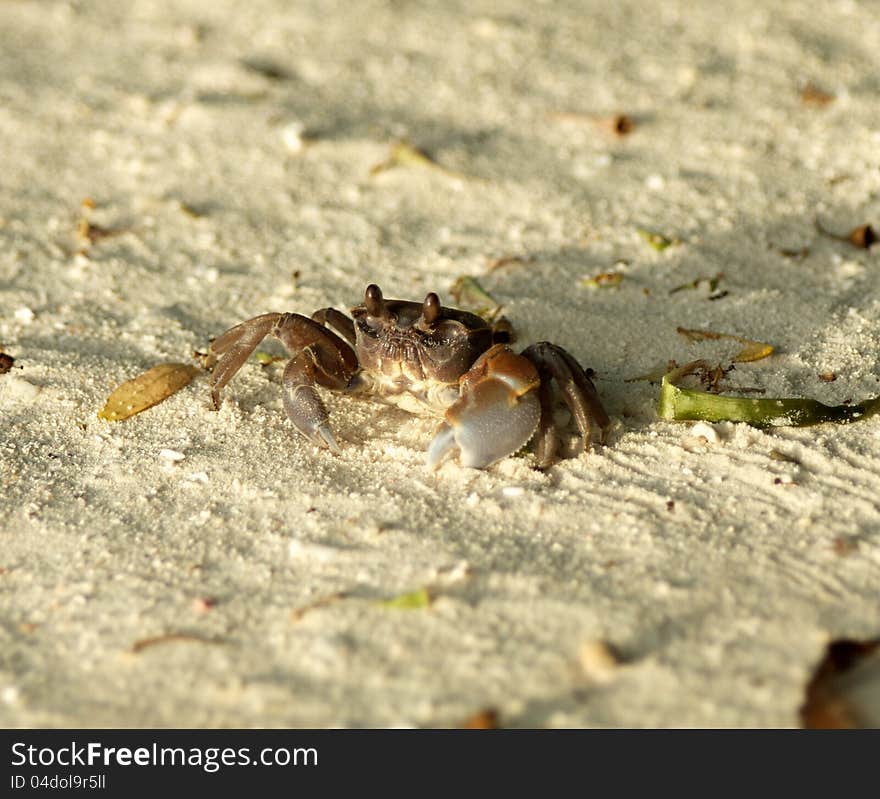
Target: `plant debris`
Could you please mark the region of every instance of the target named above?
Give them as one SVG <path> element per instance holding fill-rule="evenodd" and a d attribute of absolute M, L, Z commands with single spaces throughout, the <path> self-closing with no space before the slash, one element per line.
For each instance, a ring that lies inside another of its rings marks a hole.
<path fill-rule="evenodd" d="M 285 357 L 272 354 L 262 350 L 256 350 L 253 355 L 254 359 L 262 366 L 268 366 L 274 363 L 285 360 Z"/>
<path fill-rule="evenodd" d="M 458 729 L 484 730 L 492 730 L 501 728 L 499 713 L 495 708 L 487 707 L 475 713 L 456 725 Z"/>
<path fill-rule="evenodd" d="M 633 132 L 637 125 L 636 120 L 631 115 L 623 113 L 617 113 L 609 115 L 599 115 L 575 112 L 557 111 L 548 115 L 551 119 L 562 122 L 577 123 L 590 123 L 603 132 L 622 138 Z"/>
<path fill-rule="evenodd" d="M 699 276 L 692 281 L 675 287 L 669 291 L 670 295 L 686 290 L 697 290 L 703 285 L 708 286 L 710 300 L 720 299 L 730 293 L 726 291 L 718 291 L 719 284 L 724 277 L 724 273 L 720 272 L 713 276 Z"/>
<path fill-rule="evenodd" d="M 796 260 L 802 260 L 810 255 L 810 248 L 806 246 L 798 248 L 786 248 L 782 247 L 776 248 L 778 253 L 784 257 Z"/>
<path fill-rule="evenodd" d="M 801 465 L 799 460 L 776 449 L 769 450 L 768 456 L 771 460 Z"/>
<path fill-rule="evenodd" d="M 524 256 L 510 255 L 493 258 L 487 258 L 486 270 L 490 273 L 504 267 L 514 265 L 520 265 L 529 263 L 534 259 L 530 256 Z"/>
<path fill-rule="evenodd" d="M 827 92 L 812 83 L 807 83 L 802 89 L 800 93 L 801 101 L 806 105 L 817 107 L 823 107 L 828 105 L 836 99 L 835 95 Z"/>
<path fill-rule="evenodd" d="M 240 64 L 246 69 L 262 76 L 270 80 L 279 81 L 284 81 L 291 80 L 294 76 L 292 72 L 284 67 L 275 62 L 265 58 L 259 57 L 248 57 L 241 59 Z"/>
<path fill-rule="evenodd" d="M 503 308 L 480 284 L 476 279 L 468 276 L 460 276 L 450 289 L 450 294 L 460 308 L 476 314 L 489 321 L 494 320 Z"/>
<path fill-rule="evenodd" d="M 581 278 L 580 285 L 593 290 L 603 288 L 616 287 L 620 285 L 624 278 L 624 274 L 620 272 L 605 272 L 589 277 Z"/>
<path fill-rule="evenodd" d="M 217 645 L 226 643 L 226 639 L 205 636 L 200 634 L 182 633 L 170 633 L 141 639 L 133 644 L 130 651 L 133 653 L 139 653 L 148 648 L 161 644 L 179 642 L 187 642 Z"/>
<path fill-rule="evenodd" d="M 15 358 L 0 350 L 0 375 L 8 373 L 14 364 Z"/>
<path fill-rule="evenodd" d="M 828 406 L 816 400 L 801 398 L 766 398 L 756 399 L 740 397 L 721 396 L 703 391 L 679 388 L 676 384 L 681 378 L 698 370 L 706 362 L 696 361 L 685 365 L 664 376 L 662 381 L 658 412 L 661 418 L 672 421 L 690 420 L 743 422 L 759 428 L 783 426 L 809 426 L 825 422 L 849 423 L 868 418 L 880 412 L 880 397 L 869 399 L 859 404 Z"/>
<path fill-rule="evenodd" d="M 628 383 L 643 382 L 660 382 L 664 376 L 678 367 L 677 361 L 670 360 L 655 367 L 648 372 L 638 376 L 626 379 L 624 382 Z"/>
<path fill-rule="evenodd" d="M 299 608 L 293 610 L 290 615 L 291 621 L 298 621 L 310 612 L 333 604 L 347 598 L 348 594 L 344 592 L 337 592 L 318 599 Z"/>
<path fill-rule="evenodd" d="M 738 336 L 732 334 L 720 333 L 714 331 L 693 329 L 678 327 L 677 332 L 682 335 L 690 342 L 696 342 L 708 340 L 733 340 L 745 346 L 731 359 L 736 363 L 740 363 L 756 361 L 767 357 L 773 353 L 774 349 L 772 345 Z"/>
<path fill-rule="evenodd" d="M 424 151 L 404 140 L 401 140 L 392 145 L 391 151 L 387 159 L 371 167 L 369 174 L 372 177 L 393 168 L 412 166 L 434 170 L 458 179 L 466 179 L 464 175 L 441 165 Z"/>
<path fill-rule="evenodd" d="M 674 245 L 682 243 L 677 237 L 669 237 L 658 232 L 640 228 L 636 231 L 646 242 L 650 246 L 656 251 L 661 252 Z"/>
<path fill-rule="evenodd" d="M 815 226 L 819 233 L 829 238 L 851 244 L 853 246 L 860 249 L 870 249 L 878 240 L 878 234 L 869 224 L 861 225 L 853 229 L 848 234 L 839 234 L 829 230 L 822 225 L 818 219 L 815 219 Z"/>
<path fill-rule="evenodd" d="M 381 601 L 380 605 L 385 608 L 407 610 L 414 610 L 427 608 L 432 604 L 433 598 L 428 589 L 424 587 L 413 591 L 401 594 L 388 600 Z"/>
<path fill-rule="evenodd" d="M 800 712 L 802 726 L 809 729 L 836 729 L 875 728 L 880 726 L 880 639 L 862 641 L 849 639 L 838 639 L 829 644 L 823 657 L 807 686 L 805 700 Z"/>
<path fill-rule="evenodd" d="M 79 254 L 85 255 L 90 246 L 103 239 L 124 233 L 129 232 L 129 228 L 106 228 L 91 222 L 90 217 L 91 211 L 95 209 L 96 205 L 95 201 L 90 198 L 85 198 L 80 204 L 80 215 L 77 221 L 77 238 L 80 244 Z"/>
<path fill-rule="evenodd" d="M 98 417 L 110 421 L 117 421 L 126 419 L 159 403 L 189 384 L 198 371 L 194 366 L 181 363 L 165 363 L 153 367 L 139 376 L 122 384 L 111 393 L 103 409 L 98 413 Z"/>
<path fill-rule="evenodd" d="M 607 120 L 611 131 L 616 135 L 622 137 L 632 133 L 636 126 L 635 120 L 630 116 L 626 114 L 616 114 Z"/>

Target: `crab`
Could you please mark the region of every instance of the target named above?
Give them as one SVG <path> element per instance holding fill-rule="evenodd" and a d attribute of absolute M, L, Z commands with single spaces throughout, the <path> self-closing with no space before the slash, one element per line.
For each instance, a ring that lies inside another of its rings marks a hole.
<path fill-rule="evenodd" d="M 461 466 L 483 469 L 518 451 L 534 437 L 538 468 L 551 466 L 559 450 L 560 439 L 555 420 L 554 381 L 580 433 L 580 448 L 588 449 L 594 439 L 602 439 L 610 421 L 589 375 L 568 351 L 547 341 L 532 344 L 517 355 L 509 345 L 509 330 L 466 311 L 442 306 L 437 293 L 429 292 L 422 303 L 384 298 L 378 285 L 367 286 L 363 304 L 351 309 L 350 317 L 333 308 L 318 310 L 310 318 L 296 313 L 265 313 L 228 329 L 211 343 L 210 354 L 216 362 L 210 383 L 214 409 L 219 409 L 223 389 L 267 335 L 277 337 L 292 355 L 283 372 L 283 405 L 292 424 L 309 441 L 334 453 L 341 451 L 330 427 L 328 413 L 316 387 L 376 398 L 416 413 L 428 413 L 442 420 L 427 452 L 427 464 L 436 470 L 446 458 L 457 453 Z"/>

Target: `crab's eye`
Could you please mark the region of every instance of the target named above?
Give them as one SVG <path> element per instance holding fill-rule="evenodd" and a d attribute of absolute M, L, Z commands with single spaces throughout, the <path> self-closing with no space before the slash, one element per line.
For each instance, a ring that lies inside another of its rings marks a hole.
<path fill-rule="evenodd" d="M 371 284 L 366 288 L 364 305 L 369 315 L 375 317 L 380 317 L 384 316 L 386 311 L 382 293 L 379 287 L 375 284 Z"/>
<path fill-rule="evenodd" d="M 440 300 L 436 293 L 432 292 L 425 297 L 422 312 L 422 319 L 427 326 L 433 326 L 440 316 L 441 310 Z"/>

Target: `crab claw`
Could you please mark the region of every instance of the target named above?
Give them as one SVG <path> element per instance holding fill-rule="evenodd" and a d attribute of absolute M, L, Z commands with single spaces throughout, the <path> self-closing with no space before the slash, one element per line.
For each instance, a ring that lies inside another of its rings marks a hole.
<path fill-rule="evenodd" d="M 537 390 L 540 380 L 537 370 L 529 360 L 512 352 L 508 347 L 499 344 L 492 347 L 478 359 L 460 381 L 461 397 L 446 411 L 445 419 L 429 448 L 427 459 L 430 468 L 436 469 L 446 457 L 457 449 L 462 467 L 484 468 L 518 450 L 530 440 L 538 426 L 541 414 L 541 408 Z"/>

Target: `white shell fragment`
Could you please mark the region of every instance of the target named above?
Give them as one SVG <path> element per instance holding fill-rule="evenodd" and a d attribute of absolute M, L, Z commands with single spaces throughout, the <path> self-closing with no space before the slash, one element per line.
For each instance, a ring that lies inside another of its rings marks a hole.
<path fill-rule="evenodd" d="M 164 460 L 175 463 L 185 460 L 185 454 L 181 452 L 170 449 L 162 448 L 159 453 L 159 457 Z"/>
<path fill-rule="evenodd" d="M 698 422 L 691 427 L 690 434 L 694 437 L 703 438 L 708 444 L 716 444 L 719 440 L 719 436 L 715 427 L 705 422 Z"/>

